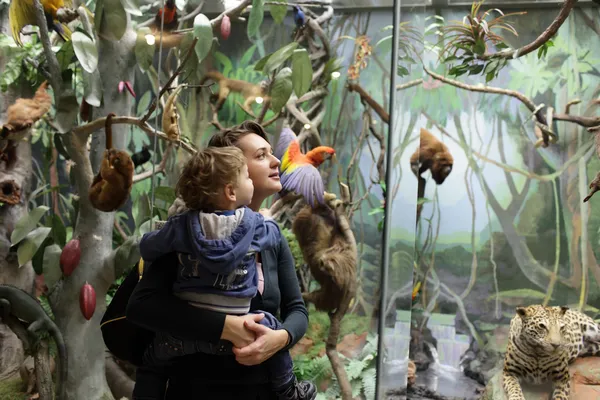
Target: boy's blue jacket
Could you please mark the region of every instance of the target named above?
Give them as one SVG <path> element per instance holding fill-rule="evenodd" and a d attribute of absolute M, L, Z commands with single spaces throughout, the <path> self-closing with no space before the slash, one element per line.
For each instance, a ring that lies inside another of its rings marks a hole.
<path fill-rule="evenodd" d="M 229 237 L 222 239 L 207 239 L 201 226 L 198 211 L 189 210 L 181 214 L 169 218 L 163 228 L 143 235 L 139 245 L 141 256 L 145 262 L 151 262 L 163 255 L 173 252 L 179 253 L 180 264 L 177 279 L 173 288 L 175 292 L 188 292 L 211 293 L 240 298 L 252 298 L 256 295 L 258 279 L 256 272 L 255 253 L 278 245 L 281 239 L 281 232 L 276 222 L 266 218 L 245 206 L 241 222 Z"/>

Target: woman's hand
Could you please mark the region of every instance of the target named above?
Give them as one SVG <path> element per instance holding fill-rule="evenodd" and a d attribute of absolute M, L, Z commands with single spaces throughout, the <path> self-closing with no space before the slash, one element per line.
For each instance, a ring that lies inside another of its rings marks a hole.
<path fill-rule="evenodd" d="M 253 321 L 247 321 L 244 323 L 246 328 L 256 334 L 256 340 L 249 345 L 241 348 L 235 346 L 233 349 L 236 359 L 240 364 L 250 366 L 260 364 L 271 357 L 277 352 L 287 345 L 289 340 L 289 335 L 287 331 L 283 329 L 277 330 L 273 330 L 257 323 L 260 319 Z"/>
<path fill-rule="evenodd" d="M 246 347 L 254 342 L 256 338 L 255 332 L 246 327 L 246 322 L 255 324 L 263 318 L 264 318 L 264 314 L 249 314 L 241 316 L 226 315 L 225 322 L 221 336 L 221 339 L 229 341 L 233 343 L 234 347 L 241 348 Z"/>

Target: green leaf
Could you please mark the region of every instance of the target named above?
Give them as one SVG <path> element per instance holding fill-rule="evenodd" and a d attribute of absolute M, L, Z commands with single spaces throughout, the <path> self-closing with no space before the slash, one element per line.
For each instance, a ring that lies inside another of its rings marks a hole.
<path fill-rule="evenodd" d="M 281 4 L 271 4 L 269 9 L 272 17 L 276 24 L 281 24 L 284 20 L 286 16 L 287 12 L 287 1 L 285 0 L 279 0 L 275 2 L 279 3 Z"/>
<path fill-rule="evenodd" d="M 485 53 L 486 48 L 485 43 L 483 39 L 478 39 L 480 40 L 477 40 L 474 46 L 473 50 L 477 55 L 481 55 Z"/>
<path fill-rule="evenodd" d="M 139 237 L 130 237 L 119 247 L 115 255 L 114 263 L 117 268 L 121 268 L 121 266 L 130 265 L 134 265 L 138 261 L 140 257 L 139 244 Z"/>
<path fill-rule="evenodd" d="M 22 240 L 35 228 L 42 217 L 49 209 L 49 207 L 41 205 L 33 209 L 18 220 L 13 231 L 11 235 L 11 245 L 17 244 Z"/>
<path fill-rule="evenodd" d="M 71 40 L 73 44 L 74 51 L 83 69 L 89 73 L 93 73 L 97 69 L 98 63 L 98 51 L 92 39 L 85 34 L 79 31 L 72 32 Z"/>
<path fill-rule="evenodd" d="M 494 71 L 493 71 L 486 73 L 486 83 L 487 83 L 493 80 L 495 76 L 495 75 Z"/>
<path fill-rule="evenodd" d="M 151 29 L 147 27 L 143 27 L 138 30 L 134 52 L 141 71 L 144 72 L 148 70 L 152 65 L 155 51 L 156 43 L 149 45 L 146 39 L 146 35 L 151 34 Z"/>
<path fill-rule="evenodd" d="M 195 46 L 195 51 L 199 62 L 201 62 L 209 53 L 212 46 L 213 39 L 213 35 L 212 26 L 209 19 L 204 14 L 200 14 L 195 17 L 194 21 L 193 34 L 196 39 L 197 37 L 197 42 Z"/>
<path fill-rule="evenodd" d="M 285 67 L 278 72 L 275 78 L 271 92 L 271 108 L 274 112 L 278 112 L 284 107 L 291 95 L 293 90 L 292 83 L 292 71 L 289 67 Z"/>
<path fill-rule="evenodd" d="M 121 0 L 122 6 L 123 4 L 124 9 L 132 15 L 137 16 L 141 16 L 143 15 L 141 11 L 135 1 L 136 0 Z"/>
<path fill-rule="evenodd" d="M 255 71 L 262 71 L 264 68 L 269 58 L 274 54 L 272 53 L 265 56 L 257 62 L 254 68 Z"/>
<path fill-rule="evenodd" d="M 28 234 L 20 243 L 17 250 L 18 261 L 20 267 L 32 259 L 35 254 L 50 232 L 52 228 L 46 227 L 39 227 Z"/>
<path fill-rule="evenodd" d="M 116 40 L 120 40 L 123 36 L 127 27 L 127 14 L 120 0 L 101 0 L 104 2 L 102 24 L 100 32 L 105 35 L 110 35 Z"/>
<path fill-rule="evenodd" d="M 247 33 L 250 38 L 258 34 L 261 25 L 263 21 L 264 15 L 264 0 L 252 0 L 252 6 L 248 20 Z"/>
<path fill-rule="evenodd" d="M 167 186 L 161 186 L 156 188 L 155 193 L 155 199 L 158 199 L 164 201 L 167 205 L 168 206 L 172 205 L 176 198 L 175 190 L 171 187 Z"/>
<path fill-rule="evenodd" d="M 7 91 L 8 87 L 17 81 L 22 72 L 22 56 L 13 58 L 6 64 L 4 69 L 0 75 L 0 87 L 2 91 Z"/>
<path fill-rule="evenodd" d="M 85 71 L 82 71 L 82 79 L 84 86 L 84 98 L 87 103 L 94 107 L 100 107 L 102 99 L 102 85 L 101 78 L 98 68 L 93 73 L 89 73 Z"/>
<path fill-rule="evenodd" d="M 262 69 L 265 74 L 269 75 L 273 71 L 280 67 L 287 59 L 291 57 L 298 44 L 297 42 L 292 42 L 276 51 L 271 55 L 265 63 Z M 260 70 L 256 66 L 254 70 Z M 262 60 L 258 62 L 260 64 Z"/>
<path fill-rule="evenodd" d="M 142 96 L 139 100 L 139 101 L 137 105 L 137 110 L 136 112 L 138 116 L 141 116 L 145 114 L 150 104 L 151 100 L 151 90 L 147 90 Z"/>
<path fill-rule="evenodd" d="M 73 58 L 75 54 L 72 41 L 64 42 L 60 49 L 56 54 L 61 70 L 62 71 L 66 70 L 71 63 Z"/>
<path fill-rule="evenodd" d="M 60 279 L 62 275 L 62 272 L 60 268 L 60 257 L 62 250 L 60 246 L 55 244 L 45 247 L 44 251 L 43 264 L 43 268 L 44 280 L 48 288 L 52 288 Z"/>
<path fill-rule="evenodd" d="M 484 68 L 484 66 L 483 64 L 479 64 L 474 66 L 469 69 L 469 75 L 476 75 L 480 73 Z"/>
<path fill-rule="evenodd" d="M 66 243 L 66 229 L 62 221 L 58 215 L 52 214 L 49 226 L 52 228 L 52 238 L 54 242 L 62 247 L 64 247 Z"/>
<path fill-rule="evenodd" d="M 393 40 L 393 35 L 389 35 L 379 40 L 373 48 L 377 49 L 381 46 L 382 46 L 378 51 L 385 55 L 391 53 L 392 46 Z"/>
<path fill-rule="evenodd" d="M 96 8 L 94 14 L 94 25 L 96 32 L 96 33 L 100 33 L 101 29 L 102 19 L 104 12 L 104 0 L 97 0 L 96 4 Z"/>
<path fill-rule="evenodd" d="M 313 71 L 310 59 L 306 49 L 297 49 L 293 51 L 292 60 L 292 75 L 293 89 L 297 96 L 300 97 L 308 91 L 312 82 Z"/>

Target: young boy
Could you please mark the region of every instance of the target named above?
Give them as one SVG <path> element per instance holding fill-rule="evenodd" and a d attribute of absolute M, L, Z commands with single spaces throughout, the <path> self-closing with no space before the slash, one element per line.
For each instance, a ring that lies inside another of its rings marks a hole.
<path fill-rule="evenodd" d="M 140 253 L 145 262 L 150 263 L 162 255 L 172 252 L 178 253 L 177 277 L 173 287 L 174 294 L 195 306 L 229 314 L 242 315 L 249 313 L 251 300 L 257 294 L 259 277 L 256 264 L 256 253 L 278 245 L 281 239 L 280 227 L 271 219 L 266 219 L 246 206 L 251 202 L 254 189 L 242 151 L 236 147 L 209 147 L 194 155 L 185 166 L 175 189 L 188 208 L 184 213 L 171 217 L 161 229 L 145 234 L 140 242 Z M 157 333 L 153 342 L 146 351 L 141 377 L 155 367 L 167 366 L 169 361 L 176 357 L 199 352 L 214 354 L 232 354 L 232 343 L 224 341 L 218 346 L 207 342 L 184 340 L 162 333 Z M 293 364 L 289 351 L 280 351 L 266 361 L 273 390 L 280 399 L 314 399 L 317 390 L 311 382 L 297 383 L 293 370 Z M 269 312 L 257 311 L 266 315 L 259 323 L 274 330 L 283 329 L 282 324 Z M 155 381 L 160 400 L 165 386 Z M 157 379 L 156 374 L 146 379 Z"/>

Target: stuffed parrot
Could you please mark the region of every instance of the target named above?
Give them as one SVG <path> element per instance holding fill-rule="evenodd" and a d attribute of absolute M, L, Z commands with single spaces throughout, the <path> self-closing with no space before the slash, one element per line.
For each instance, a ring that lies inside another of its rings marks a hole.
<path fill-rule="evenodd" d="M 37 25 L 35 8 L 32 0 L 11 0 L 9 10 L 9 23 L 13 38 L 19 46 L 23 46 L 20 36 L 21 29 L 28 25 Z M 65 41 L 70 40 L 71 32 L 67 25 L 57 20 L 57 11 L 61 8 L 72 6 L 72 0 L 41 0 L 49 30 L 54 30 Z"/>
<path fill-rule="evenodd" d="M 335 157 L 335 149 L 325 146 L 319 146 L 311 150 L 305 154 L 301 153 L 300 145 L 295 134 L 291 129 L 286 127 L 281 132 L 275 151 L 275 155 L 281 162 L 279 169 L 282 188 L 279 196 L 283 196 L 288 192 L 295 192 L 302 195 L 310 206 L 315 207 L 315 196 L 320 204 L 325 204 L 324 197 L 324 184 L 321 176 L 317 168 L 327 159 L 331 157 Z"/>
<path fill-rule="evenodd" d="M 164 31 L 172 31 L 176 29 L 179 23 L 177 9 L 176 10 L 175 0 L 166 0 L 164 10 L 162 7 L 158 10 L 152 25 L 152 29 L 155 31 L 159 31 L 161 27 L 161 22 L 163 11 L 164 13 L 164 23 L 163 25 Z"/>
<path fill-rule="evenodd" d="M 293 14 L 295 23 L 298 28 L 302 28 L 305 25 L 306 19 L 304 12 L 297 5 L 293 5 Z"/>

